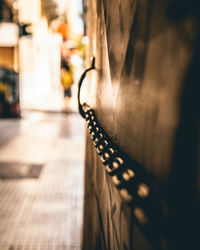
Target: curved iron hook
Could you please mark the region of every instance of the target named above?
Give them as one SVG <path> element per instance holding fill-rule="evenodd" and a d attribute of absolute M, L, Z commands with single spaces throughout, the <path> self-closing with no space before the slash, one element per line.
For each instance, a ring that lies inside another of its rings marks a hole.
<path fill-rule="evenodd" d="M 83 110 L 82 105 L 80 102 L 80 90 L 84 79 L 85 79 L 87 72 L 89 72 L 91 70 L 95 69 L 95 57 L 93 57 L 92 60 L 91 67 L 85 70 L 83 74 L 82 74 L 80 79 L 78 83 L 78 100 L 79 112 L 82 117 L 85 118 L 85 114 Z"/>

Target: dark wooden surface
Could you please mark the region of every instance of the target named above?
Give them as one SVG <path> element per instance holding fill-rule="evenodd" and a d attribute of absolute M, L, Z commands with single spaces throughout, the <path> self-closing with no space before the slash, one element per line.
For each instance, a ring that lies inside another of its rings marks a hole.
<path fill-rule="evenodd" d="M 144 1 L 100 0 L 96 1 L 88 0 L 88 30 L 89 42 L 88 58 L 95 55 L 97 70 L 90 73 L 87 83 L 87 102 L 95 109 L 98 119 L 109 136 L 134 160 L 142 164 L 149 173 L 158 181 L 160 191 L 169 204 L 169 222 L 170 236 L 167 244 L 170 249 L 178 249 L 177 246 L 190 246 L 198 244 L 198 207 L 197 191 L 199 191 L 198 151 L 199 145 L 198 137 L 199 123 L 199 32 L 199 22 L 198 5 L 196 1 L 189 2 L 185 1 Z M 135 227 L 131 209 L 126 206 L 110 181 L 97 157 L 90 138 L 88 138 L 86 151 L 85 202 L 83 249 L 152 249 L 140 231 Z M 167 248 L 163 242 L 163 249 Z"/>

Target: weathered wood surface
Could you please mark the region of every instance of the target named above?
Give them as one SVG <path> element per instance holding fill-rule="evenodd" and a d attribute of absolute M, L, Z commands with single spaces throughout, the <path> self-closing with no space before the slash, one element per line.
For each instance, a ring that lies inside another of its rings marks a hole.
<path fill-rule="evenodd" d="M 119 146 L 158 180 L 162 194 L 169 203 L 169 220 L 170 236 L 167 244 L 170 249 L 176 249 L 198 243 L 198 231 L 196 227 L 199 221 L 197 193 L 200 187 L 198 165 L 198 160 L 199 101 L 199 25 L 199 15 L 197 2 L 176 1 L 118 0 L 100 0 L 96 1 L 88 0 L 88 27 L 89 44 L 88 57 L 96 56 L 96 72 L 91 72 L 87 84 L 88 97 L 86 101 L 95 109 L 98 119 L 107 133 Z M 122 202 L 121 198 L 106 173 L 96 154 L 90 138 L 87 138 L 85 178 L 85 200 L 83 249 L 151 249 L 150 245 L 135 226 L 131 210 Z M 167 248 L 163 242 L 163 249 Z"/>

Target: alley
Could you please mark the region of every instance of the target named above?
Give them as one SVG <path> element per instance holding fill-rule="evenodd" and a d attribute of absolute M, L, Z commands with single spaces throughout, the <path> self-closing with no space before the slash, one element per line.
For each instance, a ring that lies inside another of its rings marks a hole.
<path fill-rule="evenodd" d="M 0 209 L 0 250 L 6 250 L 23 249 L 27 250 L 32 249 L 51 250 L 56 249 L 80 249 L 82 221 L 83 191 L 83 178 L 84 148 L 85 144 L 84 139 L 84 122 L 77 113 L 66 115 L 59 113 L 48 113 L 23 111 L 21 119 L 2 119 L 0 122 L 0 128 L 2 132 L 0 136 Z"/>

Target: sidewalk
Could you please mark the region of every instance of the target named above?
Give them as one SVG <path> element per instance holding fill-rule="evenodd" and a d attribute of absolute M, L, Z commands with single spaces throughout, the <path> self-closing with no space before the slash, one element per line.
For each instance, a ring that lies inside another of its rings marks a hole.
<path fill-rule="evenodd" d="M 83 178 L 84 170 L 83 166 L 84 156 L 84 122 L 78 114 L 65 115 L 60 113 L 24 112 L 22 120 L 0 120 L 0 201 L 0 250 L 25 250 L 34 249 L 47 250 L 60 249 L 67 250 L 80 249 L 82 222 L 83 190 Z"/>

